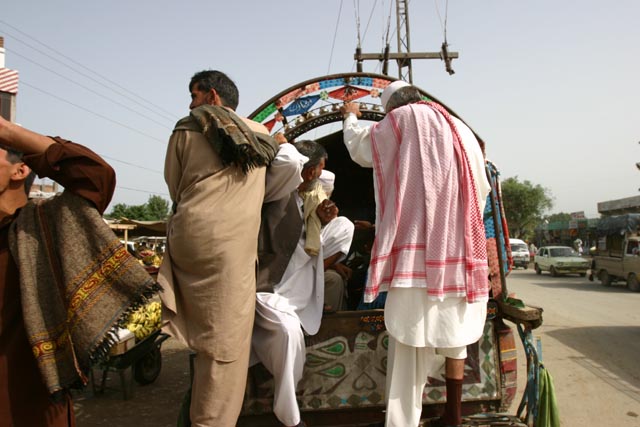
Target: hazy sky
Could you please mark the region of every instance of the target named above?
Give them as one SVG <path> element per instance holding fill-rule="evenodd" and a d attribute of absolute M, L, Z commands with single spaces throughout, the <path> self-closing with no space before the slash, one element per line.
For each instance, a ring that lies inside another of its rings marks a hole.
<path fill-rule="evenodd" d="M 231 75 L 240 89 L 239 113 L 248 114 L 277 93 L 297 83 L 326 74 L 355 71 L 353 56 L 357 41 L 356 15 L 360 17 L 363 52 L 380 52 L 390 11 L 390 0 L 186 1 L 144 0 L 111 2 L 6 0 L 0 3 L 0 35 L 5 36 L 6 66 L 21 72 L 16 121 L 44 134 L 59 135 L 86 145 L 105 157 L 116 169 L 118 180 L 114 203 L 143 204 L 152 193 L 169 197 L 162 175 L 166 143 L 175 121 L 188 113 L 188 82 L 194 71 L 217 68 Z M 414 61 L 414 83 L 454 109 L 487 142 L 487 155 L 500 168 L 503 178 L 515 176 L 547 188 L 555 201 L 550 213 L 584 211 L 590 217 L 597 216 L 597 202 L 639 195 L 640 175 L 634 164 L 640 160 L 640 76 L 640 0 L 493 1 L 459 0 L 448 4 L 441 0 L 412 0 L 409 7 L 412 51 L 438 51 L 442 42 L 445 17 L 449 48 L 461 55 L 452 65 L 456 73 L 449 77 L 441 60 Z M 377 62 L 365 63 L 365 71 L 380 72 Z M 391 31 L 395 31 L 395 17 L 392 13 Z M 397 76 L 397 66 L 389 69 Z"/>

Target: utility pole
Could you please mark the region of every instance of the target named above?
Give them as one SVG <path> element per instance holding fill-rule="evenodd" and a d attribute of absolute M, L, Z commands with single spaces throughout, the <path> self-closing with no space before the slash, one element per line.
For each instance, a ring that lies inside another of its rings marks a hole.
<path fill-rule="evenodd" d="M 440 59 L 445 61 L 446 71 L 450 74 L 454 74 L 451 64 L 451 60 L 458 58 L 458 52 L 448 52 L 446 40 L 442 45 L 440 52 L 411 52 L 410 47 L 410 32 L 409 19 L 408 0 L 396 0 L 397 43 L 397 53 L 390 53 L 389 45 L 387 44 L 383 53 L 362 53 L 360 47 L 356 47 L 356 52 L 354 58 L 357 62 L 357 71 L 362 72 L 363 61 L 368 60 L 375 60 L 383 62 L 383 74 L 388 75 L 388 63 L 389 59 L 396 60 L 398 67 L 398 77 L 403 80 L 413 84 L 412 65 L 412 59 Z"/>

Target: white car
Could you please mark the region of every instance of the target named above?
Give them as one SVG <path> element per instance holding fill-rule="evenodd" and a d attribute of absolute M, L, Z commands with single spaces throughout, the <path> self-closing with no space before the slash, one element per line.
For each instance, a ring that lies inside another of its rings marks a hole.
<path fill-rule="evenodd" d="M 534 267 L 537 274 L 541 274 L 542 271 L 549 271 L 552 276 L 557 276 L 560 274 L 570 274 L 568 273 L 578 274 L 583 277 L 585 276 L 587 271 L 590 267 L 590 261 L 577 253 L 573 248 L 566 246 L 544 246 L 539 249 L 535 257 L 535 262 Z"/>

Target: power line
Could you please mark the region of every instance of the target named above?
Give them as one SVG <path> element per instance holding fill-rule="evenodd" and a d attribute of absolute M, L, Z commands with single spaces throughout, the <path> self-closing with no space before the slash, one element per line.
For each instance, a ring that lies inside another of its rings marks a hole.
<path fill-rule="evenodd" d="M 144 193 L 170 197 L 170 195 L 166 193 L 153 192 L 151 191 L 144 190 L 133 188 L 120 186 L 116 186 L 116 188 L 132 191 L 140 192 Z"/>
<path fill-rule="evenodd" d="M 357 4 L 356 5 L 356 0 L 354 0 L 354 10 L 356 23 L 357 33 L 357 47 L 361 47 L 361 40 L 362 42 L 360 35 L 360 5 L 359 0 L 357 0 Z"/>
<path fill-rule="evenodd" d="M 94 115 L 110 122 L 127 129 L 153 140 L 157 141 L 164 144 L 167 142 L 153 136 L 140 131 L 139 130 L 127 125 L 100 114 L 62 98 L 30 84 L 21 79 L 21 84 L 41 92 L 47 95 L 57 99 L 62 102 L 66 103 L 70 105 Z"/>
<path fill-rule="evenodd" d="M 357 35 L 357 47 L 361 47 L 365 40 L 374 12 L 375 12 L 378 0 L 375 0 L 370 12 L 366 27 L 361 39 L 360 30 L 360 2 L 361 1 L 357 0 L 357 8 L 356 5 L 356 0 L 354 0 L 354 8 L 356 17 Z M 350 70 L 353 72 L 357 65 L 357 61 L 355 59 Z"/>
<path fill-rule="evenodd" d="M 140 169 L 146 170 L 152 172 L 159 174 L 164 174 L 161 171 L 149 168 L 139 165 L 125 161 L 115 158 L 102 154 L 98 154 L 102 157 L 109 160 L 118 162 L 127 165 Z"/>
<path fill-rule="evenodd" d="M 378 0 L 375 0 L 370 13 L 369 18 L 366 25 L 365 30 L 362 37 L 362 41 L 364 42 L 367 33 L 377 4 Z"/>
<path fill-rule="evenodd" d="M 1 20 L 0 23 L 8 26 L 23 34 L 33 40 L 75 64 L 87 70 L 113 85 L 120 88 L 145 102 L 144 104 L 108 86 L 89 75 L 74 68 L 55 57 L 33 46 L 17 37 L 10 32 L 4 32 L 20 43 L 53 60 L 77 73 L 119 95 L 140 106 L 166 119 L 174 120 L 173 114 L 167 111 L 125 88 L 113 81 L 90 69 L 69 57 L 12 26 Z M 158 109 L 161 113 L 152 109 L 147 105 L 151 105 Z"/>
<path fill-rule="evenodd" d="M 444 23 L 440 12 L 440 11 L 438 3 L 438 0 L 434 0 L 434 2 L 439 21 L 443 30 L 445 44 L 447 41 L 447 31 L 448 9 L 448 0 L 446 0 L 445 7 L 445 14 Z"/>
<path fill-rule="evenodd" d="M 392 7 L 393 3 L 394 2 L 390 1 L 389 6 L 389 12 L 387 20 L 387 24 L 386 35 L 384 43 L 384 47 L 385 46 L 389 44 L 390 37 L 391 16 L 392 12 Z M 391 35 L 392 38 L 394 36 L 392 35 Z M 395 34 L 395 30 L 394 33 L 392 34 Z"/>
<path fill-rule="evenodd" d="M 82 84 L 77 82 L 72 79 L 49 68 L 21 54 L 20 54 L 13 50 L 10 50 L 11 53 L 20 57 L 62 78 L 86 90 L 107 100 L 111 102 L 143 117 L 167 129 L 171 130 L 172 128 L 140 112 L 129 107 L 90 88 Z"/>
<path fill-rule="evenodd" d="M 334 35 L 332 43 L 331 53 L 330 55 L 328 69 L 327 74 L 330 74 L 330 71 L 332 59 L 334 51 L 335 45 L 341 14 L 341 12 L 343 4 L 343 0 L 340 1 L 340 6 L 337 19 L 336 26 L 334 31 Z"/>

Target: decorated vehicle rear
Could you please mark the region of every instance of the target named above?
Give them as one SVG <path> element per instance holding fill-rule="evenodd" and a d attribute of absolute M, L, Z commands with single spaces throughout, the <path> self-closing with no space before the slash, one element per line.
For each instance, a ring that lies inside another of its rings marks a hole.
<path fill-rule="evenodd" d="M 348 284 L 348 310 L 324 315 L 319 333 L 306 337 L 306 361 L 303 378 L 296 389 L 303 420 L 309 425 L 366 425 L 384 420 L 388 338 L 382 309 L 356 310 L 363 292 L 368 264 L 368 254 L 372 237 L 357 231 L 347 260 L 354 273 Z M 352 161 L 344 145 L 341 128 L 330 124 L 343 121 L 340 106 L 345 102 L 359 102 L 363 120 L 380 121 L 386 115 L 379 102 L 380 93 L 395 79 L 385 75 L 362 73 L 346 73 L 320 77 L 302 82 L 280 92 L 253 112 L 249 117 L 266 126 L 272 134 L 282 132 L 288 140 L 311 138 L 321 143 L 329 153 L 325 168 L 336 174 L 335 186 L 331 199 L 339 206 L 340 214 L 352 220 L 376 221 L 372 170 L 363 168 Z M 506 276 L 509 272 L 511 252 L 496 166 L 487 161 L 487 173 L 492 187 L 484 215 L 487 240 L 492 298 L 482 338 L 468 347 L 463 388 L 463 414 L 504 412 L 508 410 L 516 396 L 517 360 L 514 333 L 504 320 L 518 324 L 524 337 L 530 337 L 531 330 L 541 324 L 541 310 L 507 298 Z M 274 393 L 272 376 L 261 364 L 251 367 L 239 426 L 275 426 L 279 424 L 272 412 Z M 423 393 L 423 418 L 440 413 L 446 399 L 443 370 L 430 379 Z M 533 371 L 537 365 L 536 350 L 530 345 L 528 364 L 533 382 L 537 377 Z M 532 419 L 532 401 L 520 405 L 519 414 L 526 410 L 523 418 Z M 443 104 L 452 115 L 459 116 L 430 94 L 420 89 L 424 98 Z"/>

